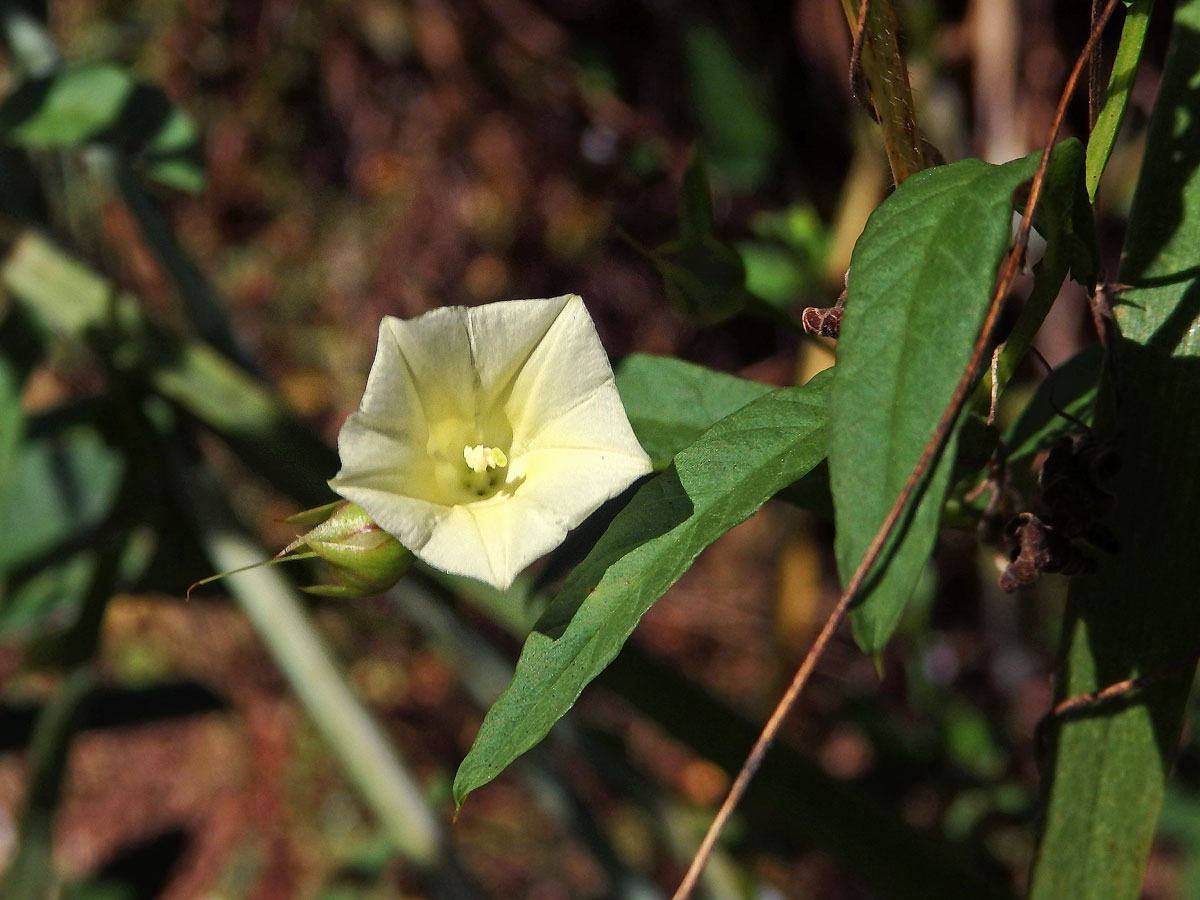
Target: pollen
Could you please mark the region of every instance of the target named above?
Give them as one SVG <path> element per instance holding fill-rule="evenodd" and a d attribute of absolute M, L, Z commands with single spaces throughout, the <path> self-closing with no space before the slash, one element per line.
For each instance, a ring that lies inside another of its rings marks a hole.
<path fill-rule="evenodd" d="M 492 469 L 505 467 L 508 463 L 507 455 L 499 448 L 477 445 L 464 447 L 463 454 L 466 464 L 473 472 L 482 474 Z"/>

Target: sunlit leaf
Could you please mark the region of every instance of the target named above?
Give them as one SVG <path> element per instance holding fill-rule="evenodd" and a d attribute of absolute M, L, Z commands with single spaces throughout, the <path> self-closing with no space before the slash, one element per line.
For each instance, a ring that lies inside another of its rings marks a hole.
<path fill-rule="evenodd" d="M 125 69 L 111 64 L 68 65 L 51 74 L 21 81 L 0 106 L 0 139 L 23 147 L 65 149 L 96 142 L 114 146 L 138 158 L 151 178 L 182 190 L 197 191 L 203 184 L 197 133 L 189 118 L 173 106 L 161 91 L 140 80 Z"/>
<path fill-rule="evenodd" d="M 992 293 L 997 267 L 1010 239 L 1013 191 L 1034 173 L 1037 155 L 998 167 L 971 160 L 926 170 L 910 178 L 873 213 L 854 250 L 830 407 L 830 470 L 837 522 L 836 552 L 843 582 L 850 577 L 910 475 L 964 371 Z M 954 458 L 953 440 L 933 470 L 868 584 L 864 600 L 851 612 L 856 638 L 866 652 L 876 653 L 887 643 L 934 543 Z"/>
<path fill-rule="evenodd" d="M 830 377 L 822 374 L 804 387 L 775 390 L 720 421 L 675 457 L 673 465 L 642 486 L 582 563 L 574 571 L 527 638 L 511 684 L 489 712 L 473 746 L 455 778 L 454 795 L 460 805 L 466 795 L 495 777 L 511 762 L 543 738 L 555 722 L 570 709 L 585 686 L 610 663 L 648 608 L 681 577 L 704 547 L 757 510 L 770 497 L 814 468 L 825 455 L 825 400 Z"/>
<path fill-rule="evenodd" d="M 1113 64 L 1105 98 L 1088 141 L 1086 184 L 1089 197 L 1094 197 L 1101 177 L 1113 150 L 1131 96 L 1145 41 L 1154 0 L 1124 0 L 1128 9 Z"/>
<path fill-rule="evenodd" d="M 1034 268 L 1034 285 L 1006 341 L 997 366 L 998 384 L 1003 388 L 1024 358 L 1069 273 L 1076 282 L 1091 289 L 1100 278 L 1100 254 L 1094 218 L 1084 185 L 1084 149 L 1076 139 L 1068 139 L 1057 146 L 1046 174 L 1044 194 L 1035 217 L 1035 226 L 1046 241 L 1045 254 Z M 988 391 L 990 384 L 990 372 L 979 390 Z"/>
<path fill-rule="evenodd" d="M 637 354 L 626 358 L 616 368 L 616 383 L 631 424 L 639 441 L 651 458 L 656 469 L 664 469 L 679 451 L 688 446 L 717 421 L 772 390 L 768 385 L 719 372 L 677 359 Z"/>

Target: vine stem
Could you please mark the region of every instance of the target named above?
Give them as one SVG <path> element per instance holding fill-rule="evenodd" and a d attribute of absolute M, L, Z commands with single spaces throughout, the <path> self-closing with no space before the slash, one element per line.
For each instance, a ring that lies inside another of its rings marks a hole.
<path fill-rule="evenodd" d="M 943 450 L 954 423 L 963 408 L 980 373 L 992 333 L 1011 285 L 1019 272 L 1032 226 L 1032 219 L 1041 195 L 1055 140 L 1080 77 L 1105 26 L 1120 0 L 1108 0 L 1102 13 L 1094 20 L 1090 35 L 1067 79 L 1044 143 L 1023 216 L 1012 245 L 1001 266 L 988 310 L 967 364 L 951 398 L 900 493 L 871 542 L 835 606 L 755 742 L 697 850 L 672 900 L 688 900 L 721 834 L 832 639 L 847 614 L 916 490 Z"/>
<path fill-rule="evenodd" d="M 899 26 L 893 0 L 859 0 L 857 7 L 854 0 L 842 0 L 842 5 L 854 37 L 851 89 L 857 100 L 865 106 L 881 127 L 882 141 L 895 184 L 899 185 L 909 176 L 927 167 L 928 163 L 916 120 L 909 76 L 898 38 Z M 869 103 L 859 93 L 858 73 L 864 76 L 869 90 Z"/>

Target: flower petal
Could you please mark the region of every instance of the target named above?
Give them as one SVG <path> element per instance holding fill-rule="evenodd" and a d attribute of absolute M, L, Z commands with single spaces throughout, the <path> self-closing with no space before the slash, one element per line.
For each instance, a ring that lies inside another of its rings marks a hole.
<path fill-rule="evenodd" d="M 342 467 L 330 486 L 356 504 L 423 561 L 445 571 L 477 578 L 504 590 L 526 565 L 561 543 L 568 531 L 652 467 L 634 435 L 614 384 L 611 366 L 580 297 L 568 295 L 546 300 L 510 301 L 473 308 L 442 308 L 410 321 L 387 318 L 381 323 L 379 347 L 360 409 L 348 418 L 338 438 Z M 472 450 L 480 448 L 478 463 L 472 467 Z"/>
<path fill-rule="evenodd" d="M 502 403 L 511 391 L 514 380 L 529 367 L 532 359 L 571 301 L 583 304 L 576 295 L 565 295 L 554 298 L 498 302 L 465 309 L 465 324 L 469 338 L 473 361 L 485 403 Z"/>
<path fill-rule="evenodd" d="M 487 503 L 455 508 L 452 523 L 449 519 L 445 524 L 456 526 L 437 529 L 421 555 L 429 564 L 449 572 L 476 578 L 505 591 L 525 567 L 562 543 L 568 529 L 554 511 L 539 507 L 514 494 L 499 503 Z"/>
<path fill-rule="evenodd" d="M 478 379 L 466 323 L 466 310 L 460 307 L 439 308 L 409 321 L 385 316 L 380 325 L 378 352 L 372 367 L 360 409 L 374 418 L 402 423 L 416 414 L 423 425 L 440 418 L 475 414 L 471 404 L 478 393 Z"/>
<path fill-rule="evenodd" d="M 580 297 L 571 295 L 556 299 L 564 302 L 557 316 L 516 377 L 506 404 L 510 419 L 514 424 L 514 444 L 529 446 L 537 434 L 558 418 L 570 413 L 577 405 L 587 402 L 594 392 L 613 383 L 612 370 L 593 323 Z M 622 406 L 620 419 L 628 423 Z M 620 402 L 613 386 L 612 395 Z"/>

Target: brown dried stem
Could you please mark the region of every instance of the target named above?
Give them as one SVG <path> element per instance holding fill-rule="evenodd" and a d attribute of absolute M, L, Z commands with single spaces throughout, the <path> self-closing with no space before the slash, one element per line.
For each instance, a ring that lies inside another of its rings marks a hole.
<path fill-rule="evenodd" d="M 871 101 L 882 130 L 882 140 L 896 186 L 929 165 L 916 119 L 907 67 L 899 45 L 899 24 L 892 0 L 841 0 L 854 37 L 862 74 L 869 88 Z M 852 85 L 856 75 L 852 71 Z"/>

